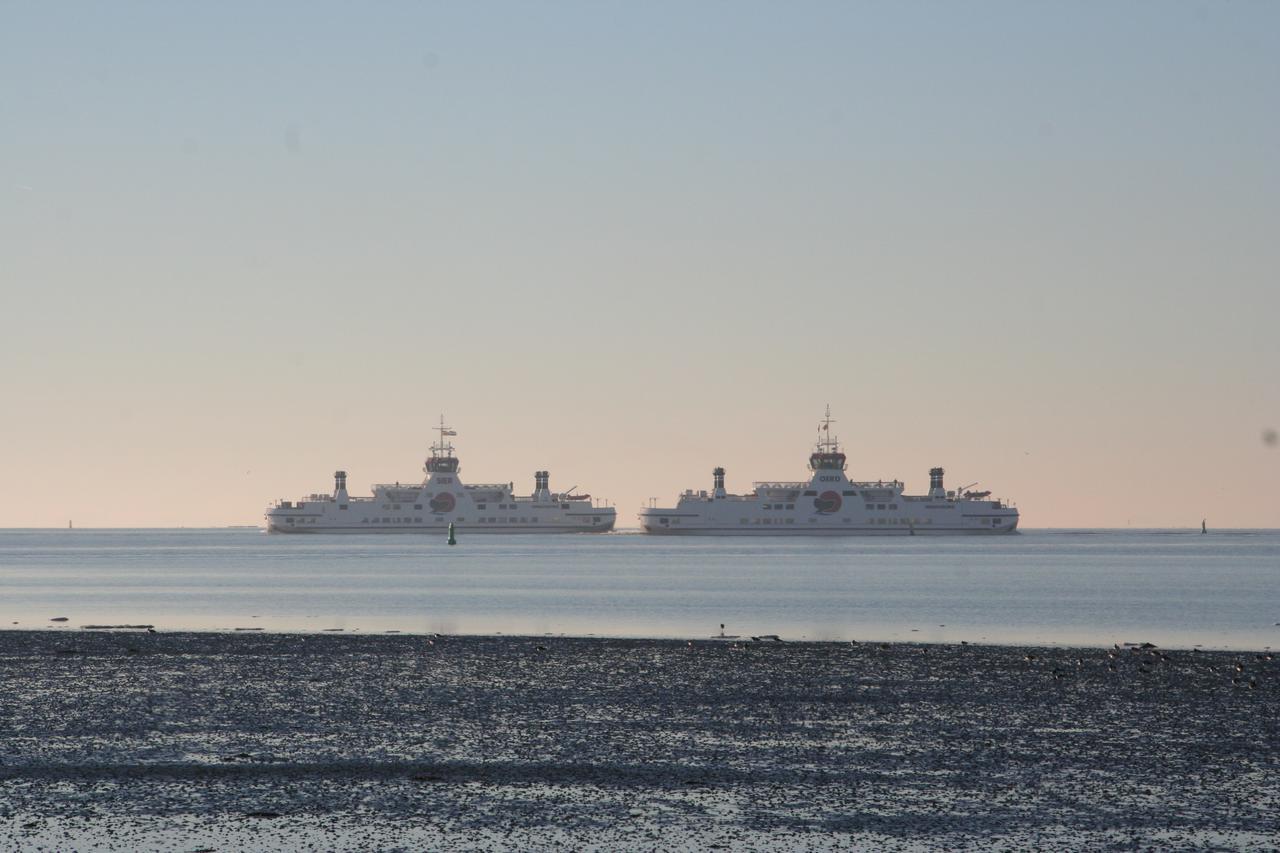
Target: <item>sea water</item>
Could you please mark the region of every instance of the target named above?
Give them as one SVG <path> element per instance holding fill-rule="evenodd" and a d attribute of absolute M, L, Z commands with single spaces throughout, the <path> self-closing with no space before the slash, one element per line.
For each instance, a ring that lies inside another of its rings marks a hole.
<path fill-rule="evenodd" d="M 653 537 L 636 534 L 540 535 L 465 535 L 451 548 L 443 535 L 268 535 L 255 529 L 179 530 L 0 530 L 0 627 L 73 629 L 88 625 L 153 624 L 157 629 L 544 634 L 702 638 L 719 635 L 778 635 L 784 639 L 1106 645 L 1144 641 L 1172 647 L 1259 649 L 1280 645 L 1280 531 L 1030 531 L 998 537 L 793 538 Z"/>

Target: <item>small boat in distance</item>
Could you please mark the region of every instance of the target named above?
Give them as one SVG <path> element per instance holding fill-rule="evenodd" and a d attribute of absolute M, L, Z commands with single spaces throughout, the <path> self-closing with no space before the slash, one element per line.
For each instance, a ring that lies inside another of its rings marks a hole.
<path fill-rule="evenodd" d="M 998 499 L 990 499 L 991 491 L 947 491 L 943 484 L 944 469 L 940 467 L 930 469 L 930 489 L 926 495 L 905 495 L 902 481 L 851 481 L 846 475 L 846 457 L 829 428 L 834 423 L 828 405 L 809 464 L 812 476 L 801 482 L 755 482 L 753 491 L 742 496 L 726 493 L 724 468 L 714 468 L 712 492 L 685 490 L 673 508 L 650 506 L 640 510 L 639 519 L 643 533 L 671 535 L 802 535 L 855 536 L 870 535 L 1013 534 L 1019 521 L 1019 510 Z"/>
<path fill-rule="evenodd" d="M 441 420 L 439 441 L 431 446 L 431 455 L 424 464 L 425 480 L 417 485 L 395 483 L 374 485 L 371 497 L 350 497 L 346 487 L 346 471 L 336 471 L 333 494 L 314 494 L 296 501 L 279 500 L 265 512 L 267 533 L 416 533 L 454 531 L 461 533 L 552 533 L 609 532 L 615 525 L 616 509 L 591 500 L 591 495 L 551 492 L 548 471 L 536 471 L 534 492 L 529 496 L 515 496 L 513 484 L 464 484 L 459 476 L 460 462 L 449 439 L 458 434 Z"/>

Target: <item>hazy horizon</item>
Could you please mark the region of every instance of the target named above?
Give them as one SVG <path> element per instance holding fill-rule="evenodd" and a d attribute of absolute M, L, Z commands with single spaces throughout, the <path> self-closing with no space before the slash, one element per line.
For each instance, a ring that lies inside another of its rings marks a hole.
<path fill-rule="evenodd" d="M 1280 447 L 1263 437 L 1280 426 L 1280 285 L 1280 5 L 1163 4 L 563 4 L 6 5 L 0 8 L 0 341 L 5 479 L 0 527 L 175 527 L 258 523 L 269 502 L 328 491 L 340 467 L 358 496 L 372 483 L 417 481 L 440 414 L 454 427 L 464 482 L 512 482 L 527 495 L 536 469 L 551 471 L 551 486 L 611 499 L 624 527 L 651 496 L 666 504 L 685 488 L 707 489 L 717 464 L 739 494 L 757 480 L 802 478 L 819 417 L 829 403 L 855 479 L 900 479 L 916 494 L 940 464 L 952 489 L 974 482 L 1020 507 L 1023 528 L 1280 528 Z"/>

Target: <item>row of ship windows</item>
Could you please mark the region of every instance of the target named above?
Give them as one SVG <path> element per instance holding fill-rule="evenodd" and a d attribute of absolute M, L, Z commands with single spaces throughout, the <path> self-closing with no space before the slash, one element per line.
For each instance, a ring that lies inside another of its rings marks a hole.
<path fill-rule="evenodd" d="M 866 525 L 928 525 L 933 523 L 933 519 L 914 518 L 910 519 L 886 518 L 866 519 Z M 757 524 L 795 524 L 795 518 L 779 519 L 768 518 L 756 519 L 740 518 L 740 525 Z M 677 525 L 681 523 L 680 518 L 673 518 L 659 517 L 660 524 Z M 809 518 L 808 522 L 813 524 L 820 523 L 818 518 Z M 847 524 L 854 523 L 851 518 L 843 518 L 842 523 Z M 998 524 L 1000 520 L 994 519 L 992 524 Z"/>
<path fill-rule="evenodd" d="M 401 510 L 401 504 L 383 504 L 382 508 L 388 510 Z M 500 504 L 496 508 L 501 510 L 512 509 L 517 509 L 516 505 Z M 423 510 L 423 504 L 414 504 L 412 509 L 419 510 Z M 476 509 L 483 510 L 488 509 L 486 504 L 478 504 Z M 569 509 L 569 504 L 562 504 L 561 509 Z M 347 505 L 340 505 L 340 509 L 347 509 Z"/>
<path fill-rule="evenodd" d="M 513 517 L 482 517 L 476 520 L 479 524 L 540 523 L 539 517 Z M 362 523 L 387 524 L 420 524 L 424 522 L 424 517 L 383 517 L 370 519 L 366 518 L 361 520 Z M 591 524 L 597 524 L 601 523 L 601 518 L 597 516 L 592 518 Z M 302 523 L 314 523 L 314 519 L 298 519 Z M 465 517 L 458 517 L 455 522 L 462 523 L 466 521 Z M 435 516 L 434 521 L 444 521 L 444 516 Z M 286 523 L 293 524 L 294 518 L 288 518 Z"/>
<path fill-rule="evenodd" d="M 867 510 L 897 510 L 899 505 L 895 503 L 891 504 L 874 504 L 869 503 L 865 505 Z M 763 510 L 791 510 L 795 508 L 795 505 L 791 503 L 785 504 L 763 504 Z"/>
<path fill-rule="evenodd" d="M 879 519 L 867 519 L 865 523 L 869 525 L 926 525 L 934 523 L 932 519 L 919 519 L 877 518 Z M 751 520 L 743 517 L 739 523 L 743 525 L 752 524 L 793 524 L 795 519 L 775 519 L 768 518 Z M 845 524 L 854 523 L 851 518 L 845 518 L 841 520 Z M 809 523 L 818 523 L 818 518 L 809 518 Z"/>
<path fill-rule="evenodd" d="M 423 517 L 382 517 L 384 518 L 362 519 L 362 523 L 373 523 L 392 524 L 415 523 L 420 524 L 424 522 Z M 477 523 L 538 523 L 539 519 L 535 517 L 526 518 L 506 517 L 499 518 L 495 517 L 486 518 L 482 517 L 477 519 Z M 459 516 L 454 520 L 458 523 L 464 523 L 467 518 Z M 434 521 L 444 522 L 444 516 L 436 515 Z"/>
<path fill-rule="evenodd" d="M 536 517 L 516 517 L 513 516 L 496 518 L 492 517 L 478 519 L 479 523 L 537 523 L 541 520 Z M 601 521 L 601 517 L 592 517 L 591 524 L 599 524 Z M 581 523 L 585 523 L 584 519 Z"/>

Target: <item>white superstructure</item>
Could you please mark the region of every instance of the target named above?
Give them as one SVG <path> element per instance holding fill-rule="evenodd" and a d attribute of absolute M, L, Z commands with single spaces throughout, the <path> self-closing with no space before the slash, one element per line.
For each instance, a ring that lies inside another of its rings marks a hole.
<path fill-rule="evenodd" d="M 530 496 L 515 496 L 513 484 L 464 484 L 459 476 L 460 462 L 449 439 L 457 433 L 444 425 L 443 417 L 437 431 L 441 434 L 424 466 L 427 478 L 420 484 L 374 484 L 372 497 L 351 497 L 346 491 L 346 471 L 336 471 L 333 494 L 317 494 L 295 501 L 280 500 L 265 512 L 267 532 L 292 533 L 413 533 L 446 531 L 452 523 L 458 533 L 547 533 L 606 532 L 614 529 L 616 509 L 592 501 L 590 495 L 551 492 L 548 471 L 535 472 L 535 490 Z"/>
<path fill-rule="evenodd" d="M 931 468 L 928 495 L 905 495 L 902 481 L 851 481 L 846 475 L 846 455 L 840 451 L 838 439 L 832 435 L 829 406 L 809 461 L 812 477 L 803 482 L 756 482 L 754 491 L 743 496 L 726 493 L 723 468 L 714 468 L 712 492 L 685 490 L 673 508 L 645 507 L 638 515 L 643 532 L 655 534 L 714 535 L 834 535 L 1007 534 L 1015 531 L 1019 520 L 1018 510 L 999 500 L 990 499 L 990 492 L 948 491 L 943 486 L 943 468 Z"/>

